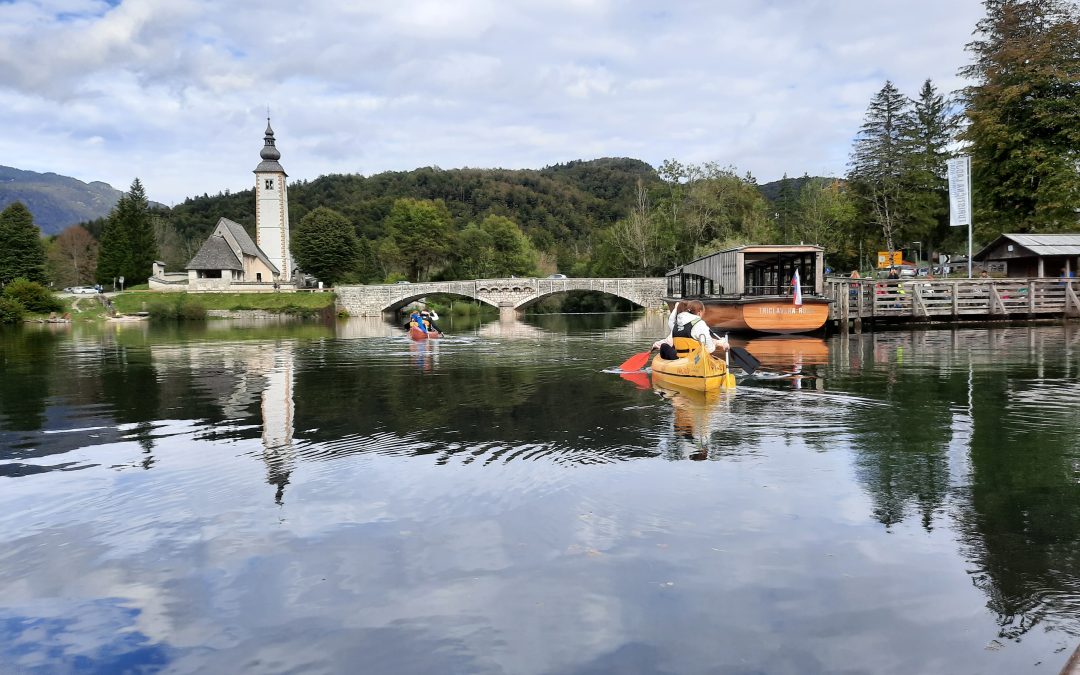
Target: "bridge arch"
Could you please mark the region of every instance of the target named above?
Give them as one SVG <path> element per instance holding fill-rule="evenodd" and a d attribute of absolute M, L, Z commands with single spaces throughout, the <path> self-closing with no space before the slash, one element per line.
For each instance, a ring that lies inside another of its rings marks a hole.
<path fill-rule="evenodd" d="M 385 313 L 398 312 L 411 304 L 419 301 L 430 295 L 436 294 L 429 292 L 422 292 L 418 294 L 414 293 L 403 297 L 382 309 L 377 313 Z M 478 301 L 496 308 L 500 307 L 488 299 L 461 293 L 445 292 L 440 292 L 439 295 L 452 295 L 470 300 Z"/>
<path fill-rule="evenodd" d="M 625 279 L 595 278 L 545 279 L 512 277 L 500 279 L 480 279 L 467 281 L 429 282 L 410 284 L 395 284 L 340 286 L 336 288 L 339 307 L 356 316 L 377 316 L 383 313 L 397 310 L 424 297 L 437 294 L 455 295 L 475 300 L 501 309 L 519 311 L 545 297 L 559 293 L 575 291 L 593 291 L 610 294 L 651 310 L 663 310 L 666 306 L 662 298 L 666 287 L 664 278 L 631 278 Z"/>

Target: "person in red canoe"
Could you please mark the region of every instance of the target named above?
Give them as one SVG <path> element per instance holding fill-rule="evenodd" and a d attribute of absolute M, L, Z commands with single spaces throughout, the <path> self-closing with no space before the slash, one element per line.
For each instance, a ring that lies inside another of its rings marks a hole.
<path fill-rule="evenodd" d="M 441 334 L 443 331 L 434 323 L 438 318 L 437 313 L 432 310 L 423 309 L 425 310 L 421 310 L 420 315 L 426 324 L 428 329 Z"/>

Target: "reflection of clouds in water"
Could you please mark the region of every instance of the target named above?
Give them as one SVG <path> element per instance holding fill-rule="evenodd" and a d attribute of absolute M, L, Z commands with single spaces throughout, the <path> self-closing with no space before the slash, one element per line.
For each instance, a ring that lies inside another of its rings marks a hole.
<path fill-rule="evenodd" d="M 130 672 L 161 668 L 178 656 L 176 647 L 142 631 L 144 623 L 141 611 L 119 598 L 103 598 L 85 603 L 73 603 L 69 601 L 37 602 L 28 607 L 8 607 L 0 610 L 0 661 L 19 672 Z"/>

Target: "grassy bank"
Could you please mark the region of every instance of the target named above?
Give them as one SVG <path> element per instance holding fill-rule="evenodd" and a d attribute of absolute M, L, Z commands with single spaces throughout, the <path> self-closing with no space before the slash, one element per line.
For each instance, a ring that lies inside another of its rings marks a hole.
<path fill-rule="evenodd" d="M 311 293 L 171 293 L 147 291 L 132 291 L 119 294 L 112 300 L 117 311 L 124 314 L 132 314 L 142 311 L 149 311 L 152 306 L 176 307 L 197 305 L 206 310 L 261 310 L 291 314 L 312 314 L 334 305 L 334 294 L 329 292 Z"/>

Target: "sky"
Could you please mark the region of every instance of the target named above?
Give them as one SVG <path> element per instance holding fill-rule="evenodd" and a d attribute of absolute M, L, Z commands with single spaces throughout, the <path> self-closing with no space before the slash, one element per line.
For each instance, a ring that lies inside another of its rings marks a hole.
<path fill-rule="evenodd" d="M 964 86 L 956 71 L 971 60 L 964 47 L 983 12 L 980 0 L 703 0 L 648 2 L 636 0 L 264 0 L 242 3 L 231 0 L 0 0 L 0 165 L 103 181 L 123 190 L 138 176 L 153 200 L 173 205 L 190 196 L 251 188 L 269 108 L 284 167 L 292 180 L 312 180 L 322 175 L 408 170 L 423 166 L 529 168 L 598 157 L 633 157 L 657 166 L 666 159 L 731 166 L 766 183 L 786 175 L 841 175 L 870 99 L 889 79 L 911 97 L 928 77 L 945 93 Z"/>

